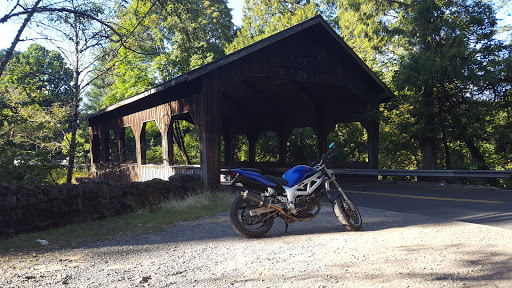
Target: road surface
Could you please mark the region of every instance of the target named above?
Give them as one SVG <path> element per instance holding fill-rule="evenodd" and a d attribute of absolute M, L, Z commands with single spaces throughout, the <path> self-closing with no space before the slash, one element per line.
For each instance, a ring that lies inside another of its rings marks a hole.
<path fill-rule="evenodd" d="M 371 183 L 341 183 L 348 196 L 359 206 L 413 214 L 458 221 L 494 226 L 512 230 L 512 191 L 486 187 L 453 185 L 446 185 L 431 183 L 397 183 L 380 181 Z"/>

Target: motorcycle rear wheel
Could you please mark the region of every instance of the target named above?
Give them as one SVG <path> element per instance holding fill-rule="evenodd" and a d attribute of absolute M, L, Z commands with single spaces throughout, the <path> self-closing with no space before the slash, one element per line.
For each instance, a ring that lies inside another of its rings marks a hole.
<path fill-rule="evenodd" d="M 258 238 L 262 237 L 272 228 L 274 221 L 274 216 L 270 215 L 266 213 L 256 216 L 250 216 L 249 211 L 260 207 L 245 199 L 239 194 L 233 201 L 230 208 L 230 216 L 231 224 L 235 231 L 240 235 L 247 238 Z"/>
<path fill-rule="evenodd" d="M 350 199 L 342 194 L 339 198 L 334 201 L 333 208 L 335 214 L 338 220 L 344 227 L 350 231 L 360 231 L 362 227 L 362 219 L 360 213 L 357 208 Z"/>

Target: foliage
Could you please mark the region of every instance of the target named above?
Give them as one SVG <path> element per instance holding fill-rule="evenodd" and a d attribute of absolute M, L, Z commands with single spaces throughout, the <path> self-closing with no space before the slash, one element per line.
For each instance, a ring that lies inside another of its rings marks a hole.
<path fill-rule="evenodd" d="M 76 146 L 76 164 L 90 164 L 90 148 L 88 131 L 82 128 L 77 131 Z M 64 138 L 62 142 L 62 151 L 64 155 L 68 155 L 69 151 L 71 137 L 71 133 L 67 133 Z M 86 126 L 85 124 L 81 126 Z M 87 128 L 89 127 L 84 127 Z"/>
<path fill-rule="evenodd" d="M 115 80 L 105 100 L 105 106 L 114 104 L 124 99 L 142 92 L 158 83 L 169 80 L 198 67 L 224 56 L 224 45 L 231 41 L 234 32 L 230 12 L 225 0 L 204 1 L 200 0 L 184 1 L 141 1 L 135 0 L 126 7 L 121 8 L 118 14 L 120 23 L 130 34 L 129 49 L 121 48 L 116 59 L 117 64 L 113 74 Z"/>
<path fill-rule="evenodd" d="M 368 157 L 367 146 L 367 135 L 365 130 L 360 123 L 340 123 L 342 124 L 337 124 L 333 131 L 328 135 L 328 143 L 335 143 L 336 153 L 330 160 L 334 162 L 366 162 Z"/>
<path fill-rule="evenodd" d="M 191 165 L 199 165 L 200 161 L 199 144 L 199 132 L 197 126 L 190 123 L 182 120 L 178 120 L 180 126 L 182 130 L 185 149 L 189 158 Z M 176 143 L 174 143 L 174 161 L 176 165 L 185 165 L 186 163 L 180 150 Z"/>
<path fill-rule="evenodd" d="M 233 138 L 232 146 L 233 160 L 237 162 L 249 161 L 249 144 L 247 136 L 243 134 L 239 134 L 234 137 Z"/>
<path fill-rule="evenodd" d="M 319 7 L 316 1 L 302 0 L 288 0 L 284 1 L 272 0 L 265 0 L 261 1 L 253 0 L 246 0 L 243 13 L 242 26 L 238 31 L 234 41 L 226 47 L 226 54 L 231 53 L 285 29 L 319 14 Z"/>
<path fill-rule="evenodd" d="M 410 131 L 414 130 L 414 120 L 409 113 L 413 106 L 408 103 L 401 103 L 397 100 L 386 105 L 382 109 L 382 122 L 380 128 L 380 141 L 379 162 L 381 167 L 388 169 L 416 169 L 419 165 L 421 158 L 419 151 L 419 142 L 411 138 Z"/>
<path fill-rule="evenodd" d="M 295 161 L 309 164 L 318 160 L 318 156 L 317 137 L 313 130 L 309 127 L 305 128 L 298 128 L 294 130 L 288 140 L 288 150 L 287 161 Z"/>
<path fill-rule="evenodd" d="M 475 116 L 472 97 L 480 97 L 490 92 L 487 86 L 490 80 L 496 77 L 496 58 L 501 49 L 500 43 L 494 38 L 496 31 L 496 20 L 491 5 L 479 1 L 412 1 L 403 14 L 400 25 L 407 40 L 405 44 L 410 48 L 410 52 L 402 56 L 400 70 L 394 75 L 394 81 L 401 97 L 405 98 L 407 103 L 414 103 L 410 113 L 414 120 L 414 126 L 411 130 L 411 137 L 421 143 L 423 168 L 434 169 L 439 161 L 439 143 L 446 144 L 445 166 L 450 167 L 450 151 L 447 141 L 461 141 L 466 144 L 473 159 L 478 162 L 477 169 L 489 169 L 477 143 L 479 133 L 471 132 L 479 130 L 475 125 L 481 123 L 471 116 Z M 485 117 L 481 112 L 479 117 Z"/>
<path fill-rule="evenodd" d="M 402 39 L 398 35 L 395 18 L 407 4 L 401 1 L 373 0 L 340 0 L 336 1 L 337 14 L 333 20 L 333 24 L 339 31 L 344 40 L 359 56 L 368 65 L 385 80 L 391 75 L 391 71 L 396 70 L 396 58 L 402 49 L 401 44 Z"/>
<path fill-rule="evenodd" d="M 255 160 L 258 162 L 277 162 L 279 159 L 279 140 L 275 132 L 271 131 L 268 131 L 261 134 L 258 139 L 256 143 L 256 148 L 255 146 L 256 151 Z"/>
<path fill-rule="evenodd" d="M 15 52 L 0 81 L 0 183 L 8 184 L 51 183 L 52 161 L 57 159 L 60 154 L 60 141 L 68 119 L 68 110 L 65 105 L 69 103 L 70 93 L 71 72 L 59 52 L 49 50 L 39 44 L 32 44 L 25 52 Z"/>

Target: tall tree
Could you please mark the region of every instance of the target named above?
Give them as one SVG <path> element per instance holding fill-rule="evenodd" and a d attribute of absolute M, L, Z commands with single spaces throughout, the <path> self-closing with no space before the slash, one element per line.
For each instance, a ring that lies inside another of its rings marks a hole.
<path fill-rule="evenodd" d="M 59 52 L 49 50 L 39 44 L 32 44 L 25 52 L 14 52 L 11 60 L 0 80 L 0 183 L 21 183 L 44 182 L 51 168 L 44 165 L 50 163 L 60 151 L 60 143 L 67 118 L 66 104 L 69 100 L 72 74 Z M 2 57 L 7 50 L 2 50 L 0 54 Z M 28 165 L 35 162 L 39 165 Z"/>
<path fill-rule="evenodd" d="M 449 131 L 457 131 L 453 136 L 465 143 L 469 149 L 473 158 L 477 160 L 481 169 L 488 168 L 474 138 L 468 132 L 473 123 L 463 120 L 471 103 L 469 99 L 484 96 L 488 89 L 486 80 L 496 76 L 495 70 L 488 66 L 494 58 L 498 57 L 502 46 L 494 39 L 497 24 L 493 8 L 485 1 L 463 1 L 413 0 L 401 15 L 400 24 L 404 32 L 408 53 L 404 54 L 400 68 L 394 79 L 398 89 L 405 96 L 409 97 L 408 102 L 414 105 L 411 112 L 415 120 L 416 128 L 412 133 L 421 145 L 423 169 L 435 169 L 437 165 L 439 140 Z"/>
<path fill-rule="evenodd" d="M 33 16 L 39 16 L 39 17 L 53 13 L 59 13 L 69 15 L 77 15 L 81 17 L 86 18 L 99 24 L 104 28 L 108 30 L 122 39 L 122 34 L 118 32 L 111 22 L 97 17 L 97 15 L 91 14 L 83 10 L 75 10 L 72 4 L 67 1 L 46 0 L 43 5 L 42 0 L 36 0 L 33 2 L 22 3 L 21 1 L 16 0 L 9 11 L 0 18 L 0 24 L 6 23 L 20 17 L 24 17 L 24 19 L 18 30 L 16 35 L 0 64 L 0 76 L 1 76 L 15 49 L 17 44 L 22 41 L 21 36 L 24 31 L 33 21 L 35 17 Z M 112 2 L 103 2 L 107 4 Z"/>
<path fill-rule="evenodd" d="M 100 19 L 111 17 L 110 13 L 113 11 L 107 2 L 95 2 L 84 0 L 71 0 L 63 3 L 60 5 L 68 5 L 57 9 L 47 9 L 44 16 L 40 13 L 37 20 L 38 33 L 57 48 L 70 64 L 73 72 L 73 78 L 71 87 L 72 93 L 72 99 L 70 107 L 71 121 L 71 137 L 69 145 L 67 182 L 70 183 L 72 179 L 76 148 L 76 136 L 79 123 L 80 105 L 84 91 L 89 86 L 91 79 L 86 75 L 91 71 L 91 67 L 98 60 L 92 52 L 106 44 L 107 40 L 113 39 L 112 34 L 119 34 L 111 25 Z"/>
<path fill-rule="evenodd" d="M 387 80 L 392 73 L 380 73 L 394 68 L 394 63 L 401 46 L 401 39 L 399 34 L 396 30 L 398 17 L 409 4 L 407 0 L 403 1 L 389 0 L 336 0 L 336 16 L 333 20 L 333 23 L 349 46 L 375 71 L 379 73 Z"/>

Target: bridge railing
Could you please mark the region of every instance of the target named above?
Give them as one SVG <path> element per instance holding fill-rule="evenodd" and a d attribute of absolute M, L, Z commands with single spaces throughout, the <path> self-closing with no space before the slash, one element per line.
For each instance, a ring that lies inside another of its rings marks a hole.
<path fill-rule="evenodd" d="M 399 176 L 422 177 L 440 177 L 463 178 L 491 178 L 512 179 L 512 170 L 401 170 L 395 169 L 391 170 L 387 169 L 331 169 L 336 175 L 355 175 L 378 176 Z"/>

